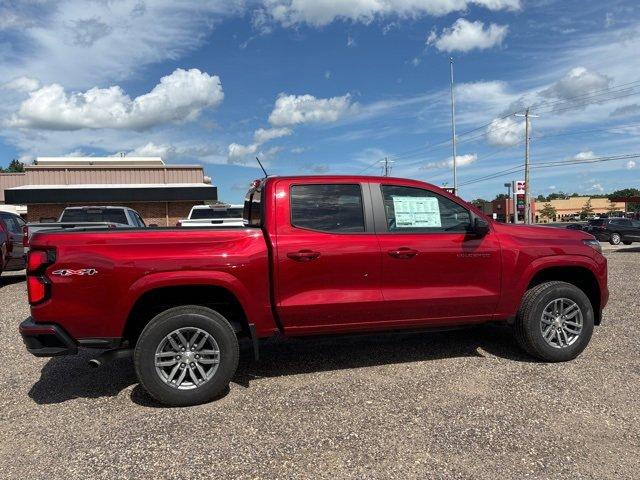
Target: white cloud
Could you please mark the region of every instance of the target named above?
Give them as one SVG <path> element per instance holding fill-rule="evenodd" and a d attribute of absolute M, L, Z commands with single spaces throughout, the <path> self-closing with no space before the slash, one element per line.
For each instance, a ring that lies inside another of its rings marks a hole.
<path fill-rule="evenodd" d="M 626 168 L 629 169 L 634 169 L 636 166 L 636 162 L 632 160 L 629 160 L 626 164 Z"/>
<path fill-rule="evenodd" d="M 514 96 L 507 92 L 507 86 L 506 82 L 500 81 L 480 81 L 476 82 L 463 83 L 456 85 L 455 90 L 456 96 L 456 100 L 460 102 L 479 103 L 494 103 L 504 105 L 513 100 Z"/>
<path fill-rule="evenodd" d="M 452 52 L 454 51 L 467 52 L 474 49 L 482 50 L 501 45 L 508 32 L 508 26 L 504 25 L 499 25 L 492 23 L 486 28 L 483 22 L 479 21 L 471 22 L 463 18 L 459 18 L 450 28 L 445 28 L 439 37 L 434 31 L 428 36 L 427 43 L 434 46 L 440 51 Z"/>
<path fill-rule="evenodd" d="M 12 80 L 0 85 L 0 88 L 18 91 L 21 92 L 30 92 L 36 90 L 40 87 L 40 83 L 38 80 L 24 76 L 20 76 Z"/>
<path fill-rule="evenodd" d="M 284 127 L 282 128 L 274 128 L 266 129 L 260 128 L 254 132 L 254 139 L 255 143 L 260 144 L 265 143 L 273 139 L 279 138 L 290 135 L 294 132 L 289 128 Z"/>
<path fill-rule="evenodd" d="M 525 125 L 523 121 L 515 120 L 512 116 L 500 119 L 494 119 L 487 128 L 486 134 L 488 143 L 492 145 L 501 146 L 515 146 L 524 139 L 525 129 Z"/>
<path fill-rule="evenodd" d="M 231 163 L 235 160 L 242 159 L 250 155 L 254 155 L 257 151 L 259 146 L 257 144 L 243 145 L 235 143 L 231 143 L 228 147 L 228 156 Z"/>
<path fill-rule="evenodd" d="M 166 160 L 173 158 L 176 152 L 176 148 L 170 144 L 156 144 L 152 142 L 148 142 L 147 144 L 143 145 L 132 150 L 126 154 L 130 156 L 149 157 L 159 156 Z"/>
<path fill-rule="evenodd" d="M 595 71 L 591 71 L 584 67 L 575 67 L 559 80 L 546 89 L 541 92 L 541 96 L 556 98 L 562 100 L 569 100 L 573 99 L 576 105 L 584 104 L 585 102 L 592 103 L 594 99 L 582 99 L 576 97 L 588 95 L 596 91 L 606 91 L 612 82 L 611 78 Z"/>
<path fill-rule="evenodd" d="M 594 183 L 587 189 L 593 191 L 603 192 L 604 190 L 603 186 L 599 183 Z"/>
<path fill-rule="evenodd" d="M 208 34 L 222 19 L 244 13 L 244 2 L 237 0 L 182 0 L 178 2 L 171 0 L 142 1 L 138 0 L 102 1 L 71 0 L 40 0 L 36 1 L 9 2 L 9 7 L 0 7 L 0 28 L 13 26 L 12 34 L 3 40 L 9 50 L 20 54 L 0 57 L 0 83 L 28 72 L 44 84 L 58 83 L 70 88 L 79 90 L 127 78 L 139 72 L 142 67 L 168 60 L 174 61 L 182 55 L 199 47 L 207 40 Z"/>
<path fill-rule="evenodd" d="M 596 158 L 596 156 L 593 151 L 589 150 L 584 150 L 575 155 L 570 159 L 573 160 L 590 160 Z"/>
<path fill-rule="evenodd" d="M 351 113 L 355 113 L 358 109 L 358 104 L 352 101 L 349 94 L 340 97 L 324 98 L 317 98 L 312 95 L 291 95 L 281 94 L 277 97 L 274 108 L 269 117 L 269 121 L 272 125 L 279 126 L 290 126 L 299 124 L 314 123 L 325 123 L 334 122 Z"/>
<path fill-rule="evenodd" d="M 477 154 L 466 154 L 462 155 L 456 155 L 456 167 L 464 167 L 469 165 L 473 163 L 477 160 Z M 439 168 L 453 168 L 453 158 L 452 156 L 447 159 L 440 162 L 430 162 L 425 165 L 420 169 L 424 170 Z"/>
<path fill-rule="evenodd" d="M 63 87 L 58 84 L 48 85 L 30 93 L 29 98 L 22 103 L 19 110 L 9 121 L 9 126 L 18 127 L 57 130 L 75 130 L 85 128 L 93 129 L 108 128 L 143 130 L 162 123 L 192 120 L 196 118 L 202 109 L 214 107 L 221 103 L 224 96 L 219 77 L 210 75 L 197 69 L 185 70 L 177 69 L 171 74 L 161 78 L 160 82 L 148 93 L 131 100 L 118 85 L 103 89 L 96 87 L 83 92 L 66 93 Z"/>
<path fill-rule="evenodd" d="M 518 10 L 521 6 L 519 0 L 350 0 L 263 0 L 264 12 L 273 20 L 285 26 L 290 26 L 301 23 L 305 23 L 317 27 L 326 25 L 336 20 L 343 20 L 368 24 L 377 18 L 392 16 L 404 18 L 417 18 L 426 15 L 439 16 L 458 11 L 464 11 L 472 4 L 482 6 L 490 10 Z"/>

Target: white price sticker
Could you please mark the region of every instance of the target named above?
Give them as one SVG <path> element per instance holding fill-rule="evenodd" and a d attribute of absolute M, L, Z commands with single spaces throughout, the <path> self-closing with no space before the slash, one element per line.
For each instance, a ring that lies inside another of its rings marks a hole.
<path fill-rule="evenodd" d="M 433 197 L 396 196 L 392 196 L 395 213 L 395 223 L 396 228 L 437 228 L 441 227 L 441 220 L 438 199 Z"/>

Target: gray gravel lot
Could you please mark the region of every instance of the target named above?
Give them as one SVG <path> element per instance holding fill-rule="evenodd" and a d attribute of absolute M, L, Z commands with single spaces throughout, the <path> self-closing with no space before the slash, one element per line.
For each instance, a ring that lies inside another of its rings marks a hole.
<path fill-rule="evenodd" d="M 24 276 L 9 273 L 0 277 L 0 479 L 221 478 L 516 478 L 638 478 L 640 467 L 640 247 L 608 248 L 611 297 L 602 326 L 596 328 L 591 344 L 579 359 L 565 364 L 539 364 L 519 352 L 506 328 L 492 326 L 454 332 L 380 335 L 267 342 L 262 349 L 262 361 L 256 365 L 245 347 L 239 372 L 227 395 L 212 404 L 182 409 L 164 409 L 155 404 L 137 384 L 130 360 L 122 359 L 95 371 L 87 366 L 88 354 L 56 359 L 39 359 L 28 355 L 17 332 L 17 325 L 28 313 Z"/>

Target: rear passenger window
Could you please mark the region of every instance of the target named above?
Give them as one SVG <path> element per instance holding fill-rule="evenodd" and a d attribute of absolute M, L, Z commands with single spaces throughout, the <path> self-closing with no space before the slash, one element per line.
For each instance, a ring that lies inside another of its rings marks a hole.
<path fill-rule="evenodd" d="M 365 226 L 362 202 L 362 194 L 360 184 L 310 184 L 308 185 L 292 185 L 291 190 L 291 221 L 293 226 L 303 228 L 327 232 L 348 233 L 365 231 Z"/>
<path fill-rule="evenodd" d="M 432 191 L 410 187 L 382 185 L 382 191 L 388 230 L 392 232 L 413 232 L 417 233 L 442 232 L 463 233 L 471 230 L 471 218 L 468 210 L 456 203 Z"/>

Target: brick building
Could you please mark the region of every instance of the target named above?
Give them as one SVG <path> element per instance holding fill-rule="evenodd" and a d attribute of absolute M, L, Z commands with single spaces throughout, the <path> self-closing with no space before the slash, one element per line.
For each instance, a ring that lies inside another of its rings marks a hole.
<path fill-rule="evenodd" d="M 217 190 L 205 175 L 200 165 L 167 165 L 158 157 L 40 157 L 34 165 L 27 165 L 23 174 L 3 174 L 0 178 L 0 201 L 6 205 L 26 206 L 27 222 L 56 219 L 67 205 L 111 205 L 128 206 L 138 211 L 146 223 L 162 226 L 174 226 L 179 219 L 186 218 L 193 205 L 217 200 Z"/>

